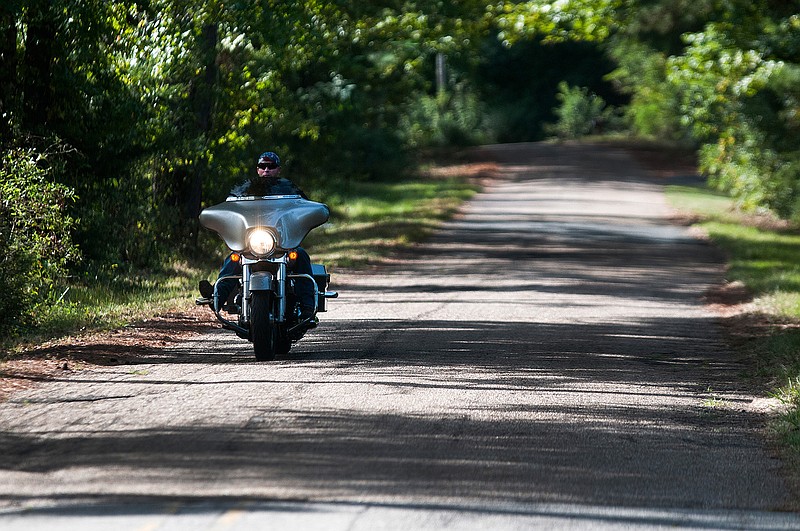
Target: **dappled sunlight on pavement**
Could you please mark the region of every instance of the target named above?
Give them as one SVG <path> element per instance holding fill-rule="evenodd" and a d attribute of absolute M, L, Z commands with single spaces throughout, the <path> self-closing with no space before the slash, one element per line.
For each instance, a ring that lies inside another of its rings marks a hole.
<path fill-rule="evenodd" d="M 10 508 L 31 505 L 74 507 L 146 505 L 156 512 L 173 502 L 177 513 L 226 511 L 240 502 L 250 518 L 262 511 L 278 518 L 290 513 L 341 518 L 338 528 L 395 518 L 400 522 L 462 521 L 465 527 L 608 526 L 788 529 L 800 523 L 795 515 L 763 512 L 796 508 L 781 475 L 782 464 L 770 455 L 761 436 L 765 401 L 750 394 L 740 378 L 744 367 L 733 357 L 700 296 L 722 280 L 722 259 L 712 248 L 667 222 L 669 214 L 658 187 L 624 152 L 589 146 L 520 145 L 488 147 L 485 156 L 498 161 L 501 177 L 407 260 L 365 272 L 333 275 L 333 288 L 341 292 L 321 321 L 283 360 L 254 364 L 249 344 L 216 331 L 170 346 L 149 363 L 84 371 L 11 398 L 2 413 L 0 499 Z"/>

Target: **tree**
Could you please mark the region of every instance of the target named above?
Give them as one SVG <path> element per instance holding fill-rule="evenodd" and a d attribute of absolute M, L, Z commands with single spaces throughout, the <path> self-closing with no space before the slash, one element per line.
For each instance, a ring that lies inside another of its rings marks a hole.
<path fill-rule="evenodd" d="M 768 208 L 783 216 L 800 217 L 800 158 L 797 154 L 798 136 L 798 72 L 800 68 L 800 20 L 796 3 L 776 0 L 690 0 L 563 0 L 500 3 L 495 11 L 502 39 L 510 45 L 533 34 L 542 35 L 544 40 L 591 40 L 603 43 L 621 66 L 610 76 L 622 90 L 632 95 L 629 116 L 638 131 L 675 138 L 690 137 L 700 145 L 701 164 L 713 183 L 733 194 L 745 208 Z"/>
<path fill-rule="evenodd" d="M 684 120 L 701 143 L 701 165 L 717 186 L 731 193 L 745 209 L 767 208 L 784 217 L 800 217 L 800 159 L 796 147 L 800 138 L 800 123 L 797 118 L 800 108 L 800 93 L 797 83 L 800 78 L 800 18 L 783 4 L 764 1 L 733 4 L 718 21 L 707 24 L 702 31 L 685 35 L 687 50 L 669 61 L 669 80 L 679 89 Z"/>

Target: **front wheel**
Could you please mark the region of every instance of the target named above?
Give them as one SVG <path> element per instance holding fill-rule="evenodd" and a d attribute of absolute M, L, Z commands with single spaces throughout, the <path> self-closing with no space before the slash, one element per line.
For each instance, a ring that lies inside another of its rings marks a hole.
<path fill-rule="evenodd" d="M 252 293 L 251 306 L 250 335 L 253 345 L 256 361 L 270 361 L 275 359 L 278 347 L 278 332 L 272 311 L 272 302 L 273 296 L 271 292 L 265 291 L 257 291 Z"/>

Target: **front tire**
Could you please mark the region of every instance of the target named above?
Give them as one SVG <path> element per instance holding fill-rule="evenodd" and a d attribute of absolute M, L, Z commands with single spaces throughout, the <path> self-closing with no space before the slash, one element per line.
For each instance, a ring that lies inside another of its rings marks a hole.
<path fill-rule="evenodd" d="M 257 291 L 252 293 L 251 305 L 250 334 L 253 345 L 255 357 L 257 361 L 271 361 L 275 359 L 278 346 L 278 332 L 272 311 L 272 304 L 273 296 L 271 292 L 265 291 Z"/>

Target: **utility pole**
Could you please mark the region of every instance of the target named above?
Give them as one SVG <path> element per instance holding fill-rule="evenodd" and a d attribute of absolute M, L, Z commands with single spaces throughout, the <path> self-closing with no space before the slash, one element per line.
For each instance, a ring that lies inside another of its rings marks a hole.
<path fill-rule="evenodd" d="M 443 94 L 446 90 L 446 62 L 445 55 L 439 51 L 436 55 L 436 82 L 437 94 Z"/>

